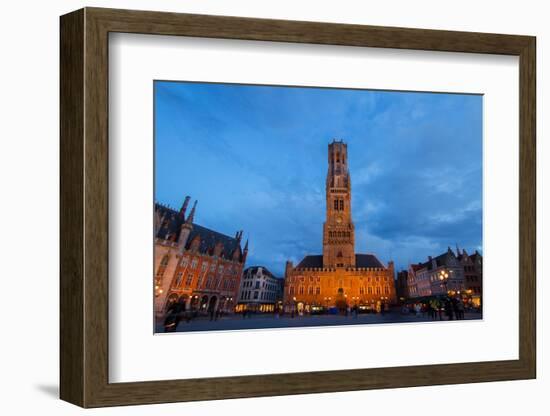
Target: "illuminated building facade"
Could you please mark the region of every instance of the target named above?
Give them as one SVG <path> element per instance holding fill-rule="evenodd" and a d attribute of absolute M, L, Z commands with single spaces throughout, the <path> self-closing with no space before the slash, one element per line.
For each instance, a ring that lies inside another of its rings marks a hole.
<path fill-rule="evenodd" d="M 243 231 L 238 231 L 234 238 L 194 223 L 197 202 L 193 205 L 190 214 L 186 217 L 190 197 L 186 197 L 182 207 L 177 211 L 160 204 L 155 204 L 154 229 L 155 236 L 154 253 L 154 279 L 155 311 L 156 316 L 163 316 L 169 303 L 179 301 L 185 303 L 186 310 L 204 314 L 214 311 L 228 313 L 232 312 L 236 303 L 243 269 L 248 251 L 248 240 L 241 250 L 241 242 Z"/>
<path fill-rule="evenodd" d="M 292 262 L 287 262 L 285 272 L 284 304 L 286 310 L 294 310 L 307 313 L 313 307 L 336 307 L 340 309 L 352 306 L 390 304 L 395 303 L 396 299 L 393 261 L 384 266 L 374 254 L 359 254 L 355 252 L 355 230 L 351 210 L 351 179 L 348 167 L 347 144 L 341 141 L 333 141 L 328 147 L 328 171 L 326 181 L 326 218 L 323 227 L 323 255 L 307 255 L 295 267 Z"/>
<path fill-rule="evenodd" d="M 245 269 L 242 276 L 238 300 L 238 304 L 236 308 L 237 313 L 245 310 L 257 312 L 274 312 L 277 306 L 279 300 L 280 284 L 281 279 L 274 276 L 267 268 L 260 266 L 253 266 Z"/>

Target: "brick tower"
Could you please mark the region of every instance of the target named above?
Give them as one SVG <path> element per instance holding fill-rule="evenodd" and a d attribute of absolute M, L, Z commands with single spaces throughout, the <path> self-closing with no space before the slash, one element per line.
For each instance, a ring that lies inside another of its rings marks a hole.
<path fill-rule="evenodd" d="M 356 261 L 354 246 L 354 227 L 351 214 L 351 181 L 348 168 L 347 145 L 342 141 L 333 141 L 328 147 L 328 169 L 326 183 L 326 220 L 323 227 L 323 268 L 355 267 Z"/>

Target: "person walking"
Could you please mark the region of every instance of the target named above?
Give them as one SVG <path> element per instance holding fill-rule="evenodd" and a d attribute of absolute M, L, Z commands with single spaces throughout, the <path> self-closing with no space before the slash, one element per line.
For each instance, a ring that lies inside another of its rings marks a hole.
<path fill-rule="evenodd" d="M 464 319 L 464 311 L 465 309 L 464 304 L 460 298 L 457 302 L 457 319 L 462 320 Z"/>
<path fill-rule="evenodd" d="M 420 303 L 415 303 L 414 308 L 416 317 L 419 318 L 421 317 L 421 307 Z"/>
<path fill-rule="evenodd" d="M 165 316 L 164 325 L 165 332 L 175 332 L 185 312 L 185 301 L 181 298 L 176 302 L 171 303 L 168 308 Z"/>
<path fill-rule="evenodd" d="M 445 302 L 445 314 L 447 315 L 448 319 L 449 320 L 453 320 L 453 307 L 452 303 L 450 299 L 447 299 Z"/>

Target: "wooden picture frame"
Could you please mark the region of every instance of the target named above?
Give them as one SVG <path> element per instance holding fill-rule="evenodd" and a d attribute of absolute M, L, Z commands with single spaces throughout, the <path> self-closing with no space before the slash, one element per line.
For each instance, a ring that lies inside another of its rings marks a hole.
<path fill-rule="evenodd" d="M 61 81 L 60 102 L 61 165 L 60 322 L 60 395 L 62 399 L 83 407 L 93 407 L 328 392 L 536 378 L 536 257 L 535 98 L 536 42 L 534 37 L 524 36 L 291 21 L 92 8 L 86 8 L 62 16 L 60 20 L 61 39 L 60 48 Z M 519 294 L 519 359 L 515 360 L 298 373 L 123 383 L 109 383 L 108 372 L 108 40 L 110 32 L 287 42 L 509 55 L 519 56 L 520 75 L 519 86 L 520 153 Z"/>

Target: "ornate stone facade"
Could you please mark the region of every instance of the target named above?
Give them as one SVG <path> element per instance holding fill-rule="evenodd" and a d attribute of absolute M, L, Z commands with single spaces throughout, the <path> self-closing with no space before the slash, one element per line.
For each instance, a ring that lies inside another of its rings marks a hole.
<path fill-rule="evenodd" d="M 282 279 L 275 277 L 266 267 L 258 266 L 252 266 L 244 270 L 239 293 L 238 304 L 236 308 L 236 312 L 250 311 L 257 312 L 274 312 L 278 306 L 280 282 Z"/>
<path fill-rule="evenodd" d="M 238 231 L 233 238 L 194 223 L 194 218 L 197 202 L 193 205 L 190 215 L 186 217 L 186 211 L 191 197 L 186 197 L 181 209 L 177 211 L 159 204 L 155 204 L 155 237 L 154 258 L 155 312 L 156 316 L 164 315 L 167 305 L 175 301 L 185 301 L 186 309 L 202 313 L 213 311 L 233 312 L 237 299 L 241 276 L 248 252 L 248 240 L 241 250 L 242 231 Z"/>
<path fill-rule="evenodd" d="M 307 255 L 296 267 L 292 262 L 287 262 L 285 272 L 284 304 L 286 310 L 307 311 L 314 307 L 336 307 L 341 309 L 356 305 L 378 306 L 382 303 L 393 304 L 396 300 L 393 262 L 389 262 L 387 266 L 383 265 L 374 254 L 355 254 L 355 231 L 351 211 L 351 178 L 348 166 L 347 144 L 340 141 L 333 141 L 328 147 L 328 169 L 326 183 L 326 217 L 323 227 L 323 255 Z"/>

